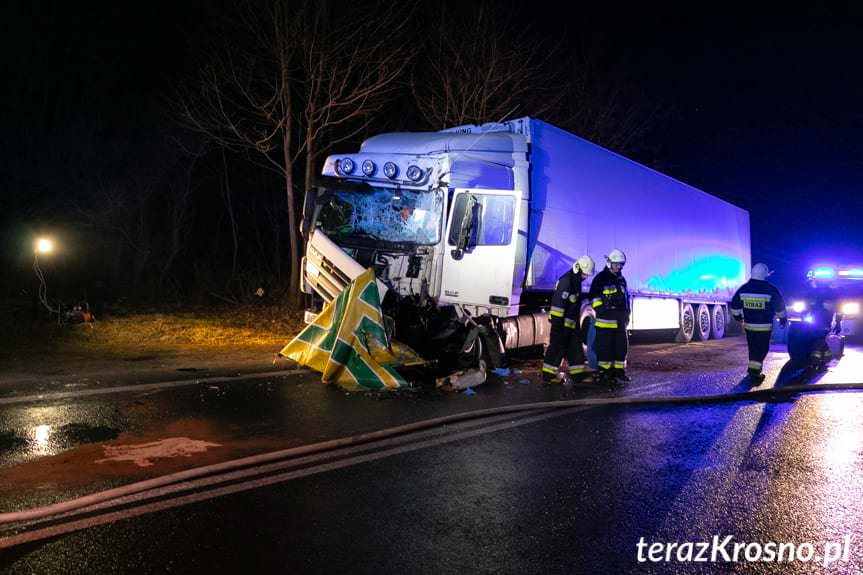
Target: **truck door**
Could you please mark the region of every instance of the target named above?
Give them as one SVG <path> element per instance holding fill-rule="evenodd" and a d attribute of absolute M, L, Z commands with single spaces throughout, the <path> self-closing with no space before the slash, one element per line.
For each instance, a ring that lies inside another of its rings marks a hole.
<path fill-rule="evenodd" d="M 456 189 L 453 195 L 446 237 L 440 301 L 473 305 L 507 307 L 511 304 L 513 279 L 516 251 L 521 192 L 509 190 L 484 190 Z"/>

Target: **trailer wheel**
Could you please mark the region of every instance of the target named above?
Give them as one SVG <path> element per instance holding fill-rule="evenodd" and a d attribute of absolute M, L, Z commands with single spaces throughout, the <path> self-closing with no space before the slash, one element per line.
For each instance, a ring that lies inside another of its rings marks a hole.
<path fill-rule="evenodd" d="M 726 315 L 724 306 L 717 304 L 712 307 L 711 314 L 711 337 L 714 339 L 721 339 L 725 336 L 726 322 Z"/>
<path fill-rule="evenodd" d="M 694 335 L 695 329 L 695 314 L 691 304 L 687 303 L 682 305 L 680 315 L 680 327 L 676 336 L 676 341 L 679 343 L 687 343 L 691 341 Z"/>
<path fill-rule="evenodd" d="M 703 341 L 709 339 L 711 332 L 711 315 L 708 306 L 704 304 L 699 304 L 695 310 L 695 314 L 694 339 L 697 341 Z"/>

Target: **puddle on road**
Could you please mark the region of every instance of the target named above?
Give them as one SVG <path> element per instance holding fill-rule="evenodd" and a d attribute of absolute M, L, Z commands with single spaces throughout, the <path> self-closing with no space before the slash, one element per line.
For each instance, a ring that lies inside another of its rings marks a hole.
<path fill-rule="evenodd" d="M 21 449 L 21 448 L 27 444 L 27 440 L 13 432 L 3 431 L 5 432 L 0 432 L 0 453 L 5 453 Z"/>
<path fill-rule="evenodd" d="M 46 425 L 40 425 L 25 431 L 10 431 L 0 432 L 0 452 L 5 456 L 37 456 L 53 455 L 79 445 L 94 443 L 116 439 L 121 434 L 119 430 L 103 426 L 94 426 L 82 423 L 72 423 L 57 427 Z"/>

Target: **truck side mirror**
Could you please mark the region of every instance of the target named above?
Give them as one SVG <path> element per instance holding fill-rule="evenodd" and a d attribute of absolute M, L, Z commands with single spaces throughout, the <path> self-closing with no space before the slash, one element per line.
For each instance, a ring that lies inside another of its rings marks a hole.
<path fill-rule="evenodd" d="M 456 248 L 451 251 L 451 256 L 456 260 L 462 259 L 464 252 L 468 246 L 474 221 L 474 210 L 477 205 L 477 200 L 473 196 L 469 196 L 465 208 L 459 228 L 459 233 L 456 244 Z"/>

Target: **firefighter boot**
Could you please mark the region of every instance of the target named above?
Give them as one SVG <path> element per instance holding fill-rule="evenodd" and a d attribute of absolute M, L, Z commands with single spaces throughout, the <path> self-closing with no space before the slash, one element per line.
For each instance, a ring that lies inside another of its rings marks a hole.
<path fill-rule="evenodd" d="M 601 385 L 612 385 L 616 383 L 614 375 L 611 369 L 601 369 L 596 372 L 595 381 Z"/>
<path fill-rule="evenodd" d="M 759 370 L 750 369 L 748 371 L 748 375 L 750 382 L 752 386 L 758 386 L 764 381 L 765 377 Z"/>
<path fill-rule="evenodd" d="M 614 369 L 614 375 L 615 379 L 619 382 L 627 383 L 631 382 L 631 378 L 627 375 L 623 369 Z"/>
<path fill-rule="evenodd" d="M 542 371 L 542 381 L 543 385 L 553 385 L 562 384 L 563 381 L 559 374 Z"/>
<path fill-rule="evenodd" d="M 570 376 L 571 383 L 577 386 L 584 384 L 590 384 L 594 382 L 593 374 L 588 372 L 581 372 Z"/>

